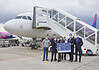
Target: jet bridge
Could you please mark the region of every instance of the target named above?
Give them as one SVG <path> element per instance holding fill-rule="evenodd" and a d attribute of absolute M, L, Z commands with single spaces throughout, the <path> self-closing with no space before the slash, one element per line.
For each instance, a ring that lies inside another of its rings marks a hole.
<path fill-rule="evenodd" d="M 82 21 L 78 18 L 74 16 L 73 16 L 70 14 L 62 10 L 58 9 L 49 9 L 41 7 L 37 7 L 36 5 L 35 9 L 36 7 L 36 20 L 37 24 L 36 22 L 36 27 L 50 27 L 50 28 L 61 36 L 64 37 L 68 37 L 69 34 L 72 33 L 75 35 L 77 34 L 82 38 L 84 43 L 83 48 L 89 49 L 94 53 L 92 54 L 96 54 L 99 53 L 99 30 L 95 28 L 90 25 L 89 25 L 86 23 Z M 83 50 L 84 52 L 84 49 Z"/>

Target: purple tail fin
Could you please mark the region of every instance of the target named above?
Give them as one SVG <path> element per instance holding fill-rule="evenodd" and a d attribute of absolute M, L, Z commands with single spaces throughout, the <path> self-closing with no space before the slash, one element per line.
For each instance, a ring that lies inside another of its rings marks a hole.
<path fill-rule="evenodd" d="M 96 13 L 92 23 L 92 26 L 96 28 L 97 19 L 97 15 Z"/>

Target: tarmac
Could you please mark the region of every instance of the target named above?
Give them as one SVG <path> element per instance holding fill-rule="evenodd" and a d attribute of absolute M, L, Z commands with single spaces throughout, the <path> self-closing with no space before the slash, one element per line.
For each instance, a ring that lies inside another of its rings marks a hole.
<path fill-rule="evenodd" d="M 54 62 L 55 61 L 51 62 L 50 60 L 51 56 L 49 52 L 49 61 L 42 61 L 42 57 L 43 53 L 42 49 L 34 50 L 32 50 L 28 47 L 11 47 L 9 48 L 0 48 L 0 70 L 99 70 L 99 56 L 82 56 L 82 61 L 81 63 L 77 62 L 72 62 L 68 61 L 69 57 L 67 54 L 67 58 L 66 62 L 64 59 L 62 62 L 56 62 L 58 61 Z"/>

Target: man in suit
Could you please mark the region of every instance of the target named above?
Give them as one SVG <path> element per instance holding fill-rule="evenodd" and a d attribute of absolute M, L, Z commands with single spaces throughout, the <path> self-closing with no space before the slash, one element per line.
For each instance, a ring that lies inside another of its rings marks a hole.
<path fill-rule="evenodd" d="M 56 35 L 53 35 L 53 38 L 50 40 L 52 48 L 51 46 L 51 63 L 53 60 L 53 55 L 54 57 L 54 61 L 58 60 L 56 59 L 57 51 L 57 44 Z"/>
<path fill-rule="evenodd" d="M 81 62 L 82 51 L 81 46 L 83 45 L 83 41 L 82 40 L 78 35 L 75 41 L 75 46 L 76 44 L 75 51 L 75 61 L 76 63 L 78 59 L 77 58 L 78 52 L 79 54 L 79 62 Z"/>
<path fill-rule="evenodd" d="M 71 47 L 71 51 L 69 55 L 70 55 L 70 59 L 71 63 L 73 60 L 74 48 L 75 41 L 71 33 L 69 35 L 68 43 L 70 43 Z"/>

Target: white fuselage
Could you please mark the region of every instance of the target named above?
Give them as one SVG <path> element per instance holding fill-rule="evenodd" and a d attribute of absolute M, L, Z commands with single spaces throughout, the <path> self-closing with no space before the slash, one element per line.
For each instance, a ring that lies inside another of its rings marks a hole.
<path fill-rule="evenodd" d="M 10 33 L 20 36 L 29 37 L 33 38 L 37 37 L 35 38 L 39 37 L 44 38 L 48 33 L 50 36 L 54 36 L 52 35 L 56 33 L 52 30 L 40 29 L 33 28 L 35 29 L 32 28 L 32 20 L 33 19 L 30 20 L 26 19 L 22 19 L 22 18 L 24 16 L 30 16 L 32 19 L 32 16 L 33 15 L 29 13 L 27 14 L 23 14 L 18 16 L 22 16 L 21 18 L 16 19 L 13 19 L 5 23 L 5 27 L 4 28 Z"/>

